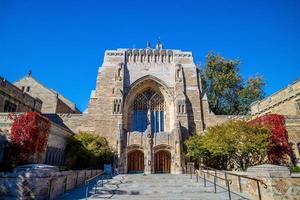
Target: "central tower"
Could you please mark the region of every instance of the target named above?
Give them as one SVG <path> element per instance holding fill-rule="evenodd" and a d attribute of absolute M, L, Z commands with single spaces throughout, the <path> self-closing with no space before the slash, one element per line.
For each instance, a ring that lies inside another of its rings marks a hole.
<path fill-rule="evenodd" d="M 181 173 L 184 162 L 182 149 L 182 145 L 185 139 L 191 134 L 202 131 L 204 127 L 202 116 L 201 94 L 201 90 L 199 70 L 194 63 L 192 53 L 173 49 L 164 49 L 162 43 L 158 42 L 155 48 L 151 48 L 149 43 L 145 49 L 126 49 L 108 50 L 105 52 L 104 61 L 98 72 L 96 85 L 96 89 L 92 91 L 86 115 L 86 122 L 90 130 L 107 138 L 110 144 L 118 154 L 118 165 L 120 173 L 136 173 L 140 172 L 151 173 Z"/>

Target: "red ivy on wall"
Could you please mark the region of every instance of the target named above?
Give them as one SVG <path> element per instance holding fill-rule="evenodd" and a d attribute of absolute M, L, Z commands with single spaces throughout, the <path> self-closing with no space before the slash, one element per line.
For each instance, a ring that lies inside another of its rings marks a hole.
<path fill-rule="evenodd" d="M 46 149 L 47 145 L 48 138 L 50 130 L 50 123 L 48 119 L 42 116 L 36 112 L 27 112 L 19 115 L 14 114 L 10 114 L 9 117 L 13 121 L 11 129 L 10 142 L 10 157 L 17 161 L 25 161 L 30 162 L 32 161 L 37 162 L 41 160 L 42 156 Z"/>
<path fill-rule="evenodd" d="M 271 144 L 268 151 L 268 159 L 270 163 L 275 164 L 281 164 L 285 162 L 287 158 L 291 153 L 291 148 L 288 142 L 287 133 L 285 126 L 285 121 L 284 116 L 276 114 L 268 114 L 255 118 L 252 122 L 261 124 L 266 126 L 270 128 L 272 133 L 270 140 L 271 140 Z"/>

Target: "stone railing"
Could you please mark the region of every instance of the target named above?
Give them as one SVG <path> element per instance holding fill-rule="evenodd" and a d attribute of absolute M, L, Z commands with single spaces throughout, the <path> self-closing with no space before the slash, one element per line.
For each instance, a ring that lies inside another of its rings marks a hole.
<path fill-rule="evenodd" d="M 72 189 L 79 185 L 83 184 L 87 180 L 97 175 L 102 174 L 102 170 L 80 170 L 76 171 L 72 171 L 56 172 L 53 176 L 49 177 L 37 177 L 27 173 L 25 177 L 21 176 L 16 177 L 7 173 L 1 174 L 0 179 L 0 198 L 25 199 L 55 199 L 67 191 Z"/>
<path fill-rule="evenodd" d="M 263 200 L 271 200 L 294 199 L 300 199 L 300 176 L 291 175 L 287 167 L 267 164 L 247 168 L 247 172 L 242 172 L 222 171 L 211 168 L 205 167 L 200 167 L 199 170 L 194 170 L 195 174 L 194 179 L 195 177 L 198 182 L 198 178 L 204 179 L 204 183 L 209 182 L 215 185 L 215 193 L 216 191 L 216 185 L 220 186 L 227 189 L 230 199 L 230 192 L 233 192 L 241 194 L 245 194 L 250 197 L 254 199 Z M 190 174 L 192 179 L 192 170 L 189 171 L 187 166 L 184 171 Z"/>

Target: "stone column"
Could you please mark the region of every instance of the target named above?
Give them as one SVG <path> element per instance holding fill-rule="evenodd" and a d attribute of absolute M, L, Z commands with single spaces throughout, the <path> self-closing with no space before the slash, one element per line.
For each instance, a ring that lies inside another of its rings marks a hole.
<path fill-rule="evenodd" d="M 147 128 L 144 134 L 148 135 L 147 136 L 146 148 L 144 152 L 144 159 L 145 167 L 144 172 L 145 174 L 149 174 L 153 173 L 153 163 L 154 165 L 153 156 L 153 140 L 151 126 L 151 118 L 150 120 L 151 115 L 150 110 L 148 110 L 147 117 Z"/>
<path fill-rule="evenodd" d="M 247 175 L 254 178 L 261 180 L 264 184 L 260 183 L 260 187 L 261 195 L 262 199 L 274 200 L 285 199 L 300 199 L 300 187 L 299 189 L 300 181 L 300 177 L 292 177 L 289 170 L 286 166 L 282 166 L 267 164 L 262 165 L 255 166 L 247 168 Z M 242 183 L 243 189 L 244 187 L 244 192 L 249 194 L 256 199 L 258 199 L 258 189 L 257 184 L 252 180 L 246 179 L 245 178 L 246 182 Z M 265 189 L 264 185 L 265 183 L 267 187 Z"/>
<path fill-rule="evenodd" d="M 123 129 L 123 125 L 124 124 L 120 123 L 118 125 L 119 128 L 117 138 L 117 142 L 116 146 L 117 152 L 117 165 L 119 173 L 125 173 L 125 167 L 126 161 L 124 143 L 125 142 L 124 139 L 123 135 L 124 133 Z"/>
<path fill-rule="evenodd" d="M 175 135 L 174 146 L 175 150 L 174 151 L 174 155 L 172 155 L 172 160 L 174 168 L 173 169 L 172 173 L 177 174 L 182 174 L 183 170 L 182 165 L 183 167 L 183 161 L 184 163 L 182 156 L 182 148 L 181 131 L 181 126 L 179 121 L 177 119 L 175 126 Z"/>

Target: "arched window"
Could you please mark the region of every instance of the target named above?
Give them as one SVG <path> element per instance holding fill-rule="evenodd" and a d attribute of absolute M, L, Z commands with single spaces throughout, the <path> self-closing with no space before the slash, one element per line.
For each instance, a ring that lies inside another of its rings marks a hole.
<path fill-rule="evenodd" d="M 165 106 L 164 99 L 162 96 L 155 92 L 149 89 L 138 95 L 136 97 L 134 101 L 133 112 L 133 131 L 138 131 L 143 132 L 146 130 L 147 126 L 147 120 L 150 120 L 152 132 L 159 132 L 164 131 L 164 114 Z M 149 117 L 148 115 L 148 110 L 150 115 Z"/>

